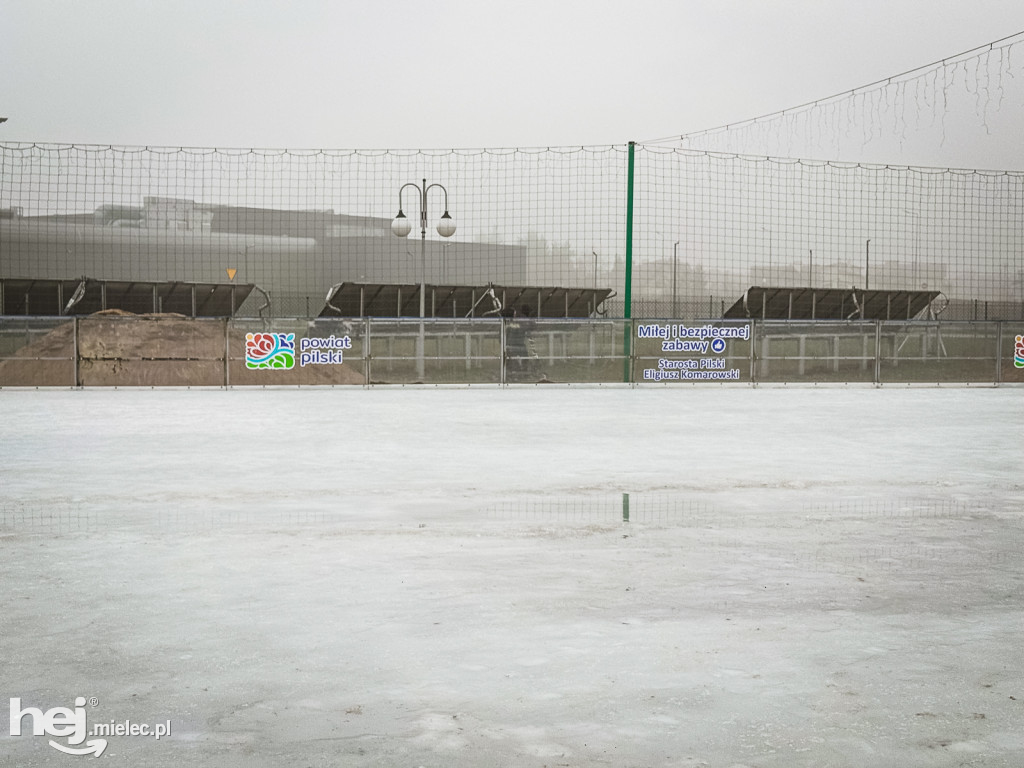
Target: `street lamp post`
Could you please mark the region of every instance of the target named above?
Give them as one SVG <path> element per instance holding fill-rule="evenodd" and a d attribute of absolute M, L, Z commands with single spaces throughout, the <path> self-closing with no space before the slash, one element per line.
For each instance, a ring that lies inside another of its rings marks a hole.
<path fill-rule="evenodd" d="M 902 211 L 912 217 L 914 222 L 913 244 L 912 265 L 910 284 L 912 288 L 916 290 L 919 285 L 919 259 L 920 253 L 919 246 L 921 230 L 920 223 L 921 214 L 913 210 L 903 207 Z"/>
<path fill-rule="evenodd" d="M 416 352 L 417 362 L 417 374 L 420 381 L 424 381 L 424 331 L 425 305 L 425 283 L 426 261 L 425 257 L 426 241 L 428 192 L 437 186 L 444 194 L 444 211 L 436 228 L 441 236 L 447 238 L 454 234 L 456 228 L 448 210 L 448 192 L 443 185 L 436 183 L 428 184 L 424 178 L 421 186 L 411 182 L 403 185 L 398 191 L 399 205 L 398 213 L 391 225 L 393 234 L 403 238 L 408 236 L 412 228 L 411 223 L 402 211 L 402 194 L 406 188 L 411 187 L 419 192 L 419 203 L 421 234 L 421 275 L 419 297 L 419 313 L 420 321 Z"/>

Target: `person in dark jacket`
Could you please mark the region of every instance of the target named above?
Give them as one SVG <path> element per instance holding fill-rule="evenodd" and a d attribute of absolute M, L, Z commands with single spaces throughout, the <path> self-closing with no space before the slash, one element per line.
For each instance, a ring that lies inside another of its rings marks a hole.
<path fill-rule="evenodd" d="M 509 381 L 526 381 L 531 374 L 533 353 L 531 340 L 528 333 L 528 326 L 532 311 L 529 305 L 523 304 L 518 311 L 509 308 L 502 313 L 505 318 L 506 347 L 505 351 L 507 363 L 506 368 Z"/>

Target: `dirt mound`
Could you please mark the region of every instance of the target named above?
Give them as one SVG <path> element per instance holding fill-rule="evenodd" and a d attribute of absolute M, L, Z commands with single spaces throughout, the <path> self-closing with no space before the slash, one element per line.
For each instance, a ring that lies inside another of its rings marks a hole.
<path fill-rule="evenodd" d="M 359 385 L 365 383 L 360 364 L 313 365 L 288 369 L 248 369 L 245 364 L 245 329 L 232 327 L 223 320 L 189 318 L 175 313 L 136 315 L 119 310 L 106 310 L 78 319 L 77 350 L 78 359 L 77 382 L 74 361 L 76 350 L 74 320 L 70 320 L 13 353 L 8 359 L 0 361 L 0 386 L 136 386 L 169 386 L 276 385 Z M 230 361 L 225 366 L 225 347 L 229 351 Z"/>

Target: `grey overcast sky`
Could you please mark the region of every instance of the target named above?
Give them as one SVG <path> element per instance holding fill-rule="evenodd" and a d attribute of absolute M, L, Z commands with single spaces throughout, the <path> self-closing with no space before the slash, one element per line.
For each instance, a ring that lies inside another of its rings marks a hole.
<path fill-rule="evenodd" d="M 461 148 L 621 144 L 688 132 L 751 118 L 875 81 L 1024 30 L 1024 2 L 1017 0 L 520 0 L 389 0 L 259 0 L 0 0 L 0 114 L 10 119 L 0 127 L 0 141 L 186 146 L 319 148 Z"/>

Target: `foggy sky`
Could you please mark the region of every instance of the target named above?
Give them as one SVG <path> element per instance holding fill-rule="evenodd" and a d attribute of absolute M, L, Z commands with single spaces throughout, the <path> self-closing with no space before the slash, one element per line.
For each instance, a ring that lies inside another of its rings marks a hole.
<path fill-rule="evenodd" d="M 0 141 L 231 147 L 343 148 L 523 147 L 619 144 L 686 133 L 755 117 L 863 85 L 1024 30 L 1024 5 L 1017 0 L 840 0 L 705 1 L 643 0 L 619 4 L 602 0 L 386 2 L 176 0 L 172 4 L 123 0 L 0 0 L 0 114 L 10 119 L 0 127 Z M 1020 129 L 990 133 L 975 121 L 976 132 L 911 157 L 912 162 L 965 167 L 1011 167 L 1019 162 L 999 163 L 1002 152 L 1013 152 Z"/>

